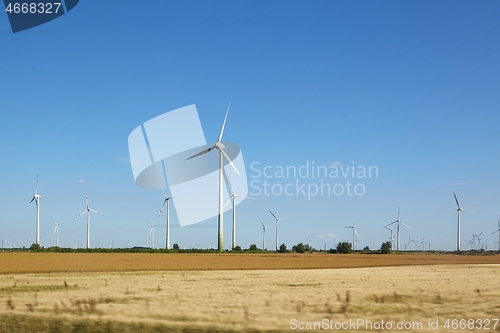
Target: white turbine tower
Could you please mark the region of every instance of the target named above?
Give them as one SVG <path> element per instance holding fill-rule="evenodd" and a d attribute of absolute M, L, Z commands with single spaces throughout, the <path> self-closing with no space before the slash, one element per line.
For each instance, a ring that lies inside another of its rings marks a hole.
<path fill-rule="evenodd" d="M 150 226 L 150 233 L 149 233 L 152 238 L 152 249 L 155 249 L 154 236 L 154 229 L 155 225 L 153 225 L 147 220 L 146 220 L 147 222 Z"/>
<path fill-rule="evenodd" d="M 238 175 L 240 175 L 233 162 L 224 150 L 225 145 L 221 142 L 228 114 L 230 107 L 229 103 L 219 136 L 217 142 L 213 146 L 198 153 L 186 159 L 188 160 L 207 153 L 215 149 L 219 150 L 219 198 L 218 221 L 218 252 L 224 252 L 223 231 L 223 191 L 223 185 L 224 181 L 223 176 L 223 157 L 229 162 Z"/>
<path fill-rule="evenodd" d="M 265 239 L 266 229 L 268 229 L 268 227 L 264 225 L 263 221 L 261 221 L 263 229 L 263 251 L 267 250 L 266 249 Z"/>
<path fill-rule="evenodd" d="M 353 235 L 352 250 L 356 250 L 356 245 L 355 245 L 357 241 L 357 237 L 358 235 L 356 230 L 356 226 L 347 226 L 344 228 L 352 228 L 353 230 Z"/>
<path fill-rule="evenodd" d="M 163 211 L 163 209 L 167 204 L 167 208 L 166 229 L 166 249 L 169 250 L 170 248 L 170 220 L 169 215 L 170 217 L 169 210 L 169 203 L 172 198 L 167 196 L 165 192 L 163 191 L 165 198 L 164 202 L 159 212 L 158 217 L 160 217 Z"/>
<path fill-rule="evenodd" d="M 408 228 L 409 228 L 406 224 L 400 221 L 400 210 L 398 210 L 398 216 L 397 220 L 393 222 L 388 224 L 387 226 L 388 226 L 392 224 L 397 223 L 397 251 L 400 251 L 400 225 L 402 224 Z"/>
<path fill-rule="evenodd" d="M 37 193 L 38 183 L 38 177 L 39 179 L 38 175 L 37 178 L 35 190 L 32 200 L 31 199 L 30 203 L 34 201 L 35 201 L 37 210 L 36 225 L 36 244 L 40 245 L 40 213 L 39 215 L 40 207 L 40 200 L 41 196 Z"/>
<path fill-rule="evenodd" d="M 96 213 L 97 214 L 102 216 L 104 215 L 94 210 L 89 207 L 88 199 L 88 195 L 86 193 L 86 203 L 87 207 L 85 211 L 80 214 L 76 216 L 77 219 L 84 214 L 87 214 L 87 235 L 86 248 L 89 249 L 90 247 L 90 212 Z"/>
<path fill-rule="evenodd" d="M 225 172 L 223 172 L 227 183 L 229 186 L 231 194 L 231 196 L 227 203 L 223 206 L 226 207 L 231 201 L 232 203 L 233 209 L 233 215 L 232 236 L 232 248 L 233 250 L 236 246 L 236 204 L 235 200 L 237 197 L 250 199 L 252 200 L 256 200 L 253 198 L 239 195 L 235 193 L 233 189 L 229 178 Z"/>
<path fill-rule="evenodd" d="M 287 218 L 289 217 L 281 218 L 277 218 L 269 209 L 270 214 L 275 218 L 276 222 L 275 228 L 276 230 L 276 251 L 280 250 L 279 249 L 278 236 L 278 224 L 279 220 L 289 219 Z"/>
<path fill-rule="evenodd" d="M 498 242 L 498 251 L 500 251 L 500 219 L 498 222 L 498 229 L 492 233 L 490 234 L 492 235 L 498 232 L 499 239 Z"/>
<path fill-rule="evenodd" d="M 461 207 L 457 198 L 456 194 L 454 192 L 454 196 L 457 206 L 457 246 L 457 251 L 460 251 L 460 215 L 461 211 L 471 212 L 469 211 L 461 208 Z"/>

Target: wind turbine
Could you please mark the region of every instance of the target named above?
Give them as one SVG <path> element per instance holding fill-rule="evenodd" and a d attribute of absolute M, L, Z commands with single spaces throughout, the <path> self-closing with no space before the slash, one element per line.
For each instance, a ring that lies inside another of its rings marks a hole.
<path fill-rule="evenodd" d="M 408 243 L 410 247 L 410 251 L 412 251 L 412 249 L 411 245 L 412 241 L 410 237 L 409 238 L 409 242 Z"/>
<path fill-rule="evenodd" d="M 250 199 L 252 200 L 256 200 L 253 198 L 244 196 L 236 194 L 233 189 L 230 180 L 225 171 L 223 171 L 224 176 L 229 187 L 230 188 L 231 196 L 227 203 L 223 207 L 227 206 L 231 201 L 232 203 L 233 209 L 233 215 L 232 236 L 232 248 L 234 249 L 236 246 L 236 205 L 235 200 L 237 197 Z"/>
<path fill-rule="evenodd" d="M 481 236 L 483 232 L 479 233 L 478 235 L 474 235 L 473 233 L 473 240 L 474 238 L 478 240 L 477 249 L 478 250 L 480 250 L 481 244 Z"/>
<path fill-rule="evenodd" d="M 394 248 L 394 240 L 393 229 L 387 228 L 385 225 L 384 228 L 385 228 L 391 232 L 390 240 L 391 242 L 391 248 Z"/>
<path fill-rule="evenodd" d="M 498 247 L 499 247 L 498 249 L 500 252 L 500 219 L 498 222 L 498 229 L 492 233 L 490 234 L 492 235 L 498 232 L 499 239 L 498 244 L 499 244 Z"/>
<path fill-rule="evenodd" d="M 275 225 L 276 233 L 276 250 L 277 252 L 279 248 L 278 237 L 278 224 L 279 220 L 289 219 L 287 218 L 289 217 L 283 218 L 278 218 L 272 213 L 273 212 L 269 210 L 270 214 L 275 218 L 276 222 L 276 227 Z"/>
<path fill-rule="evenodd" d="M 388 224 L 387 226 L 391 225 L 392 224 L 397 223 L 397 251 L 401 250 L 400 249 L 400 225 L 402 224 L 408 228 L 409 228 L 406 224 L 400 221 L 400 210 L 398 210 L 398 216 L 397 220 L 393 222 Z"/>
<path fill-rule="evenodd" d="M 353 230 L 353 236 L 352 249 L 355 250 L 356 250 L 356 245 L 355 245 L 357 241 L 357 238 L 358 234 L 357 236 L 356 226 L 345 226 L 345 228 L 352 228 Z"/>
<path fill-rule="evenodd" d="M 155 225 L 153 225 L 147 220 L 146 220 L 147 222 L 150 226 L 150 235 L 152 238 L 152 249 L 155 249 L 154 236 L 154 229 Z"/>
<path fill-rule="evenodd" d="M 419 243 L 421 243 L 423 247 L 423 251 L 425 251 L 425 244 L 427 244 L 427 242 L 425 242 L 425 236 L 422 241 Z"/>
<path fill-rule="evenodd" d="M 166 230 L 166 249 L 169 250 L 170 248 L 170 228 L 169 207 L 169 203 L 172 198 L 173 197 L 168 197 L 164 191 L 163 191 L 165 198 L 164 202 L 159 212 L 158 217 L 160 217 L 163 211 L 163 209 L 167 204 L 167 209 Z"/>
<path fill-rule="evenodd" d="M 56 247 L 59 247 L 58 242 L 58 230 L 60 223 L 57 223 L 51 218 L 55 224 L 54 234 L 56 235 Z"/>
<path fill-rule="evenodd" d="M 263 251 L 267 250 L 266 249 L 265 242 L 265 237 L 266 229 L 269 228 L 265 226 L 263 222 L 264 221 L 261 221 L 263 228 Z"/>
<path fill-rule="evenodd" d="M 219 150 L 219 198 L 218 221 L 218 252 L 224 252 L 223 231 L 223 185 L 224 181 L 223 176 L 223 157 L 229 162 L 238 175 L 240 175 L 233 162 L 224 150 L 225 145 L 221 142 L 229 110 L 231 104 L 229 104 L 226 113 L 219 136 L 217 142 L 213 146 L 202 151 L 186 159 L 187 160 L 203 155 L 215 149 Z"/>
<path fill-rule="evenodd" d="M 457 206 L 457 217 L 458 215 L 457 222 L 457 251 L 460 251 L 460 212 L 462 211 L 471 212 L 469 211 L 461 208 L 461 207 L 457 198 L 456 194 L 454 192 L 454 196 Z"/>
<path fill-rule="evenodd" d="M 38 183 L 39 176 L 37 174 L 37 178 L 35 190 L 33 197 L 30 202 L 30 203 L 34 201 L 35 201 L 37 210 L 36 227 L 36 244 L 40 245 L 40 223 L 39 219 L 40 215 L 39 216 L 40 200 L 41 196 L 37 193 Z"/>
<path fill-rule="evenodd" d="M 87 214 L 87 236 L 86 247 L 87 249 L 90 248 L 90 212 L 92 212 L 102 216 L 104 215 L 94 210 L 89 207 L 88 199 L 88 195 L 86 193 L 86 203 L 87 207 L 85 211 L 80 214 L 76 216 L 77 219 L 84 214 Z"/>

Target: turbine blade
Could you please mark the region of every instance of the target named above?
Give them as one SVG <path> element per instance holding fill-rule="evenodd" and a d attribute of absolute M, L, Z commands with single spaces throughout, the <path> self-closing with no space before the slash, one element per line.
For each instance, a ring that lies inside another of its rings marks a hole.
<path fill-rule="evenodd" d="M 224 177 L 229 186 L 232 196 L 236 195 L 235 194 L 232 187 L 231 183 L 228 176 L 227 175 L 227 174 L 223 168 L 223 171 Z"/>
<path fill-rule="evenodd" d="M 273 212 L 269 210 L 269 211 L 273 217 L 277 220 L 279 219 L 272 213 Z"/>
<path fill-rule="evenodd" d="M 385 226 L 388 226 L 398 222 L 399 221 L 395 221 L 391 223 L 390 223 L 387 225 Z"/>
<path fill-rule="evenodd" d="M 228 114 L 231 104 L 232 103 L 229 103 L 224 120 L 222 126 L 217 142 L 220 142 L 222 139 L 223 134 L 227 118 Z"/>
<path fill-rule="evenodd" d="M 215 145 L 211 147 L 204 150 L 202 150 L 202 151 L 187 158 L 186 160 L 189 160 L 196 157 L 200 156 L 209 152 L 215 148 Z"/>
<path fill-rule="evenodd" d="M 219 151 L 223 154 L 226 159 L 230 164 L 238 175 L 240 175 L 240 174 L 233 162 L 230 158 L 222 148 L 219 148 Z"/>
<path fill-rule="evenodd" d="M 160 217 L 163 211 L 163 209 L 167 203 L 168 201 L 167 197 L 164 201 L 164 202 L 159 212 L 158 217 Z"/>
<path fill-rule="evenodd" d="M 57 225 L 54 230 L 53 234 L 55 234 L 57 229 Z"/>
<path fill-rule="evenodd" d="M 234 196 L 232 196 L 223 207 L 224 209 L 234 198 Z"/>
<path fill-rule="evenodd" d="M 400 222 L 400 223 L 402 224 L 408 228 L 410 227 L 405 224 L 406 223 Z"/>
<path fill-rule="evenodd" d="M 456 201 L 458 208 L 460 208 L 460 206 L 459 202 L 455 193 L 453 193 L 454 195 L 454 197 Z"/>
<path fill-rule="evenodd" d="M 35 197 L 33 197 L 31 201 L 28 203 L 32 203 L 35 199 Z"/>
<path fill-rule="evenodd" d="M 103 214 L 101 214 L 101 213 L 94 210 L 93 209 L 89 209 L 89 211 L 91 211 L 101 216 L 103 216 Z"/>
<path fill-rule="evenodd" d="M 265 226 L 262 220 L 261 223 L 263 227 L 264 229 L 265 227 Z M 497 231 L 498 231 L 498 230 L 497 229 Z"/>
<path fill-rule="evenodd" d="M 86 210 L 80 214 L 75 217 L 78 218 L 86 213 L 88 213 L 88 211 Z"/>

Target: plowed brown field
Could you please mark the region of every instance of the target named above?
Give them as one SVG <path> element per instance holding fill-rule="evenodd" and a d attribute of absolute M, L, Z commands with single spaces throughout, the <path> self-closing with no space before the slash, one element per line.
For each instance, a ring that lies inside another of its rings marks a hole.
<path fill-rule="evenodd" d="M 109 254 L 103 253 L 0 253 L 0 274 L 63 272 L 107 272 L 130 271 L 157 271 L 212 270 L 252 270 L 293 269 L 321 269 L 375 267 L 415 265 L 479 264 L 500 264 L 500 255 L 481 256 L 477 255 L 431 254 L 392 254 L 388 255 L 368 254 L 352 254 L 346 255 L 321 253 L 303 254 L 201 254 L 181 254 L 113 253 Z"/>

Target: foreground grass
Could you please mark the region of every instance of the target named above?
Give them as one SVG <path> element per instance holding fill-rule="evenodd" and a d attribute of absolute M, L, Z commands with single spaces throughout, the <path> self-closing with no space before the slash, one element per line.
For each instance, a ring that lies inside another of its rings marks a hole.
<path fill-rule="evenodd" d="M 344 321 L 362 319 L 374 321 L 409 322 L 422 322 L 424 329 L 404 330 L 408 332 L 450 332 L 443 327 L 445 319 L 483 319 L 500 318 L 500 291 L 497 287 L 500 264 L 482 265 L 454 265 L 375 267 L 351 269 L 195 271 L 117 272 L 18 274 L 0 276 L 0 308 L 1 332 L 259 332 L 273 332 L 290 331 L 290 320 L 299 322 Z M 441 322 L 438 330 L 426 330 L 428 319 Z M 500 332 L 500 324 L 495 328 Z"/>

